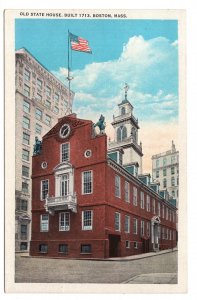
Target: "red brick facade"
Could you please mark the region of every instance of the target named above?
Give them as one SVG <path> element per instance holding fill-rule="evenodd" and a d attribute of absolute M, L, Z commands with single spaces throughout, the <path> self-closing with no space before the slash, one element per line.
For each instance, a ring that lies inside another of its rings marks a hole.
<path fill-rule="evenodd" d="M 60 119 L 57 125 L 43 137 L 41 153 L 33 156 L 32 161 L 32 236 L 30 248 L 30 256 L 40 256 L 78 258 L 88 257 L 95 258 L 106 258 L 112 256 L 127 256 L 157 249 L 168 249 L 176 246 L 176 209 L 143 183 L 107 156 L 107 135 L 95 135 L 92 122 L 90 121 L 77 119 L 74 114 Z M 69 150 L 64 154 L 69 156 L 62 162 L 63 153 L 62 146 L 65 142 Z M 137 187 L 137 205 L 134 205 L 133 187 Z M 140 192 L 144 192 L 144 208 L 141 208 Z M 65 128 L 65 136 L 61 137 L 59 133 L 65 124 L 70 125 Z M 150 208 L 147 204 L 147 196 L 150 196 Z M 115 192 L 115 181 L 120 183 Z M 159 240 L 153 240 L 153 234 L 158 236 Z M 120 197 L 114 196 L 120 191 Z M 158 209 L 158 203 L 160 203 L 160 213 Z M 47 198 L 46 202 L 40 198 Z M 125 193 L 125 180 L 127 187 Z M 155 200 L 155 212 L 153 204 Z M 43 187 L 46 182 L 47 188 Z"/>

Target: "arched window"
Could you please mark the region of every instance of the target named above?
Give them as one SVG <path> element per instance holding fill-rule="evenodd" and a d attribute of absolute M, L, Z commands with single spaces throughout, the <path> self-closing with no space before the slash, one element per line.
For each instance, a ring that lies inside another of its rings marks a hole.
<path fill-rule="evenodd" d="M 127 128 L 124 126 L 122 126 L 118 128 L 117 131 L 117 140 L 118 142 L 122 141 L 127 138 Z"/>
<path fill-rule="evenodd" d="M 121 110 L 121 115 L 124 115 L 126 112 L 125 107 L 122 107 Z"/>

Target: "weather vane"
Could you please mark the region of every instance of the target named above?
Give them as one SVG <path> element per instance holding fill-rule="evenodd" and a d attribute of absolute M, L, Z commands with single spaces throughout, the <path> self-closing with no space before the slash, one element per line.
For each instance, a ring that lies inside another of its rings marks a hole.
<path fill-rule="evenodd" d="M 125 100 L 127 100 L 127 93 L 129 89 L 129 86 L 126 82 L 125 84 L 125 88 L 124 86 L 125 94 Z"/>

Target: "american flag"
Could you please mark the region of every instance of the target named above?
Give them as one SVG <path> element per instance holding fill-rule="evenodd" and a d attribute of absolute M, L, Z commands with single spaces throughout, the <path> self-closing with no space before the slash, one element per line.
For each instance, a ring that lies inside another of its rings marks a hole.
<path fill-rule="evenodd" d="M 92 51 L 90 47 L 89 46 L 88 41 L 81 37 L 79 37 L 71 33 L 69 33 L 70 41 L 71 45 L 71 49 L 77 51 L 85 52 L 88 53 L 92 53 Z"/>

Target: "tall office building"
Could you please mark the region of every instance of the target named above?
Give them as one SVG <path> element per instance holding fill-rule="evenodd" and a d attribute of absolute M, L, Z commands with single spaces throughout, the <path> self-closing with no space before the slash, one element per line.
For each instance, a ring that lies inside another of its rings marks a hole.
<path fill-rule="evenodd" d="M 177 151 L 174 142 L 172 141 L 171 149 L 165 152 L 157 154 L 152 156 L 152 174 L 153 180 L 158 181 L 160 184 L 160 190 L 167 190 L 170 196 L 174 199 L 176 199 L 177 207 L 178 205 L 179 193 L 179 151 Z"/>
<path fill-rule="evenodd" d="M 15 186 L 16 192 L 15 235 L 15 248 L 16 252 L 21 251 L 29 251 L 30 230 L 31 220 L 31 158 L 33 154 L 33 149 L 35 142 L 35 137 L 41 140 L 42 136 L 52 128 L 57 123 L 59 118 L 71 112 L 74 93 L 70 90 L 70 95 L 67 87 L 50 72 L 31 54 L 24 48 L 22 48 L 16 51 L 16 65 L 15 69 L 16 73 L 15 94 L 16 122 L 16 138 L 15 142 L 16 158 Z"/>

